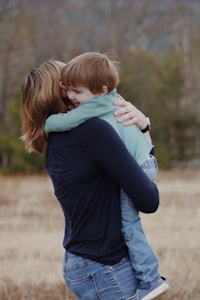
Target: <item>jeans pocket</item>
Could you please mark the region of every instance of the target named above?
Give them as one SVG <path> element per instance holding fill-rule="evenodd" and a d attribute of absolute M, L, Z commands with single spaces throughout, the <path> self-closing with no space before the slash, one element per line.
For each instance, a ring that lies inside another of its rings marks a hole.
<path fill-rule="evenodd" d="M 73 280 L 69 271 L 67 274 L 64 274 L 64 278 L 68 287 L 78 298 L 79 299 L 95 300 L 99 300 L 102 298 L 101 297 L 98 291 L 94 275 L 92 273 L 84 275 L 85 276 L 75 278 L 74 273 L 73 276 Z"/>

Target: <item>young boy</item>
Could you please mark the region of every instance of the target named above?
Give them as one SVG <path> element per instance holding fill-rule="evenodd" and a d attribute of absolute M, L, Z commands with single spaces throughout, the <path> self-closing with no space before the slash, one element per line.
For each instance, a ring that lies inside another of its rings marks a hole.
<path fill-rule="evenodd" d="M 112 125 L 124 142 L 130 152 L 150 179 L 153 181 L 157 174 L 157 165 L 155 157 L 151 154 L 153 147 L 150 141 L 143 133 L 149 130 L 149 125 L 142 131 L 135 125 L 128 127 L 116 122 L 116 119 L 113 114 L 115 110 L 113 103 L 117 99 L 116 88 L 119 81 L 118 74 L 115 63 L 106 56 L 102 54 L 94 52 L 87 52 L 72 59 L 63 69 L 61 75 L 61 81 L 67 88 L 67 95 L 76 108 L 67 113 L 52 115 L 46 120 L 45 127 L 46 132 L 71 130 L 90 118 L 97 117 L 104 119 Z M 161 277 L 158 271 L 158 261 L 154 253 L 145 236 L 137 209 L 124 191 L 121 191 L 122 231 L 126 245 L 128 247 L 130 259 L 138 280 L 138 287 L 137 292 L 133 299 L 142 299 L 146 300 L 155 298 L 168 288 L 165 278 Z"/>

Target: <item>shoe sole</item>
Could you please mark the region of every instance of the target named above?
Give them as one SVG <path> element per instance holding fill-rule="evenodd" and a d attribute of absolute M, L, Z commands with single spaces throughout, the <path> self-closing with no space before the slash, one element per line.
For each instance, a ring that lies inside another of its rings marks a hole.
<path fill-rule="evenodd" d="M 169 286 L 166 282 L 162 284 L 154 290 L 147 295 L 140 300 L 149 300 L 153 299 L 158 296 L 165 292 L 169 287 Z"/>

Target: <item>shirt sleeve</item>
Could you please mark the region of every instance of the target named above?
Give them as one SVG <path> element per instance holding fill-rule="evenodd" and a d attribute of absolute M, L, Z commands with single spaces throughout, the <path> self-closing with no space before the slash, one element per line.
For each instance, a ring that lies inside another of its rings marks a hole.
<path fill-rule="evenodd" d="M 81 108 L 77 107 L 79 108 L 77 108 L 66 113 L 62 113 L 54 114 L 50 115 L 46 120 L 44 128 L 45 132 L 49 133 L 50 132 L 57 132 L 68 131 L 76 127 L 83 122 L 88 119 L 87 115 L 83 115 Z"/>
<path fill-rule="evenodd" d="M 68 131 L 74 128 L 75 128 L 82 123 L 87 120 L 94 117 L 98 117 L 99 113 L 99 112 L 95 106 L 96 104 L 93 105 L 92 100 L 91 100 L 86 103 L 80 104 L 77 108 L 67 112 L 68 113 L 63 113 L 53 114 L 48 117 L 45 123 L 44 129 L 46 133 L 53 132 L 59 132 Z"/>
<path fill-rule="evenodd" d="M 138 210 L 145 213 L 151 213 L 156 211 L 159 205 L 159 193 L 156 184 L 150 181 L 146 175 L 138 164 L 135 160 L 130 154 L 122 141 L 118 135 L 112 127 L 105 121 L 96 119 L 95 122 L 91 127 L 90 134 L 90 141 L 87 142 L 91 144 L 92 150 L 92 154 L 97 161 L 101 166 L 120 186 L 128 194 L 130 198 L 133 202 Z"/>

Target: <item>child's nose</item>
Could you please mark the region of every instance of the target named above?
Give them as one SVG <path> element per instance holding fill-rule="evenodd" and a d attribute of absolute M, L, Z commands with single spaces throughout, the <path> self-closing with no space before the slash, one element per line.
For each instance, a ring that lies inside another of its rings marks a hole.
<path fill-rule="evenodd" d="M 73 99 L 74 95 L 72 91 L 68 90 L 67 94 L 69 99 Z"/>

